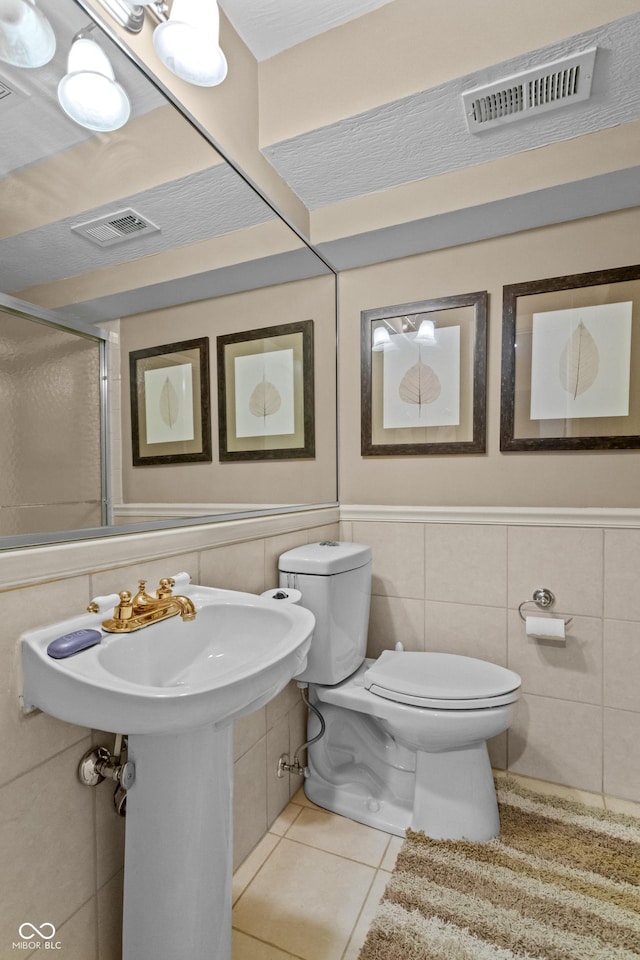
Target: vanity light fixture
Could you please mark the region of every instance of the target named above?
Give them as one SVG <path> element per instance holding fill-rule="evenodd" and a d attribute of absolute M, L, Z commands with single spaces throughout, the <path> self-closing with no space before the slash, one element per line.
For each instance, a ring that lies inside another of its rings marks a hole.
<path fill-rule="evenodd" d="M 130 115 L 130 103 L 125 91 L 117 81 L 109 58 L 99 45 L 81 32 L 73 40 L 68 59 L 68 69 L 58 86 L 58 100 L 65 113 L 78 124 L 93 131 L 106 132 L 118 129 L 126 123 Z"/>
<path fill-rule="evenodd" d="M 154 30 L 153 41 L 156 52 L 162 63 L 179 78 L 198 86 L 216 86 L 224 80 L 227 74 L 227 62 L 219 43 L 219 10 L 216 0 L 174 0 L 170 7 L 162 0 L 141 0 L 137 3 L 133 0 L 98 0 L 103 8 L 122 26 L 130 32 L 137 33 L 143 28 L 146 10 L 158 24 Z"/>
<path fill-rule="evenodd" d="M 56 38 L 50 23 L 44 15 L 36 6 L 34 0 L 0 0 L 0 60 L 15 66 L 26 68 L 33 68 L 45 65 L 52 59 L 56 48 Z"/>

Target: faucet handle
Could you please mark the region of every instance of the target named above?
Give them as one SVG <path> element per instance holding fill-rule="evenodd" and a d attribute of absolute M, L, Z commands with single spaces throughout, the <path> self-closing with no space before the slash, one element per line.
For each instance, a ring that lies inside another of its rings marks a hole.
<path fill-rule="evenodd" d="M 175 584 L 174 578 L 162 578 L 156 593 L 156 597 L 159 599 L 163 599 L 172 596 L 172 588 Z"/>
<path fill-rule="evenodd" d="M 103 614 L 114 608 L 119 601 L 119 595 L 115 593 L 110 595 L 94 597 L 87 608 L 87 612 L 94 613 Z"/>

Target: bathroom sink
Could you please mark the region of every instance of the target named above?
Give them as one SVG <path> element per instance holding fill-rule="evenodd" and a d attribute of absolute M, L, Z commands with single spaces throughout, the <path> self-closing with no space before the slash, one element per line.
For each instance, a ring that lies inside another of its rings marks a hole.
<path fill-rule="evenodd" d="M 23 634 L 24 709 L 36 707 L 62 720 L 106 731 L 134 734 L 163 734 L 181 732 L 209 724 L 224 724 L 261 706 L 278 693 L 293 676 L 303 671 L 315 621 L 312 613 L 300 607 L 251 594 L 192 585 L 180 592 L 192 599 L 197 613 L 195 620 L 184 623 L 178 615 L 129 634 L 104 633 L 101 642 L 64 659 L 54 659 L 46 653 L 50 641 L 64 634 L 83 629 L 100 630 L 105 615 L 87 614 Z"/>

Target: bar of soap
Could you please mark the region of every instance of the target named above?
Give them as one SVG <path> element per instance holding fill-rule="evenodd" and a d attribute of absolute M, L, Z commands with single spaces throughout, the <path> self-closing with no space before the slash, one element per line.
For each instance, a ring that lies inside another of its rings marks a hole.
<path fill-rule="evenodd" d="M 50 657 L 57 659 L 62 659 L 95 645 L 101 641 L 102 635 L 99 631 L 91 629 L 80 629 L 61 636 L 50 642 L 47 648 L 47 652 Z"/>

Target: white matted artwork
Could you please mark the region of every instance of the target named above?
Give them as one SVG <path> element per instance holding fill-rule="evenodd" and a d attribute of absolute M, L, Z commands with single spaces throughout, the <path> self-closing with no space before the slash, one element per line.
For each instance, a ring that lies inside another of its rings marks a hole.
<path fill-rule="evenodd" d="M 193 440 L 195 435 L 194 424 L 192 364 L 188 363 L 144 371 L 146 437 L 147 444 Z"/>
<path fill-rule="evenodd" d="M 294 352 L 292 348 L 235 357 L 234 365 L 235 385 L 235 433 L 237 437 L 249 437 L 294 434 L 295 430 L 294 383 Z"/>
<path fill-rule="evenodd" d="M 391 335 L 391 346 L 384 351 L 383 402 L 383 425 L 385 429 L 448 426 L 460 424 L 460 326 L 437 327 L 434 344 L 416 341 L 416 333 Z"/>
<path fill-rule="evenodd" d="M 532 420 L 627 416 L 629 411 L 632 311 L 632 302 L 622 302 L 534 313 L 532 329 L 531 396 L 530 416 Z"/>

